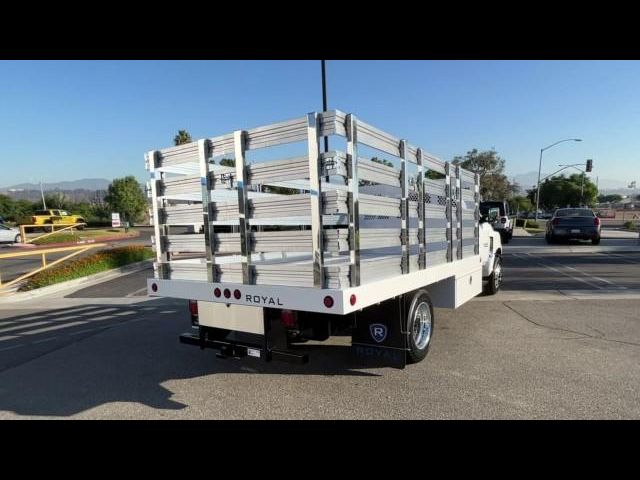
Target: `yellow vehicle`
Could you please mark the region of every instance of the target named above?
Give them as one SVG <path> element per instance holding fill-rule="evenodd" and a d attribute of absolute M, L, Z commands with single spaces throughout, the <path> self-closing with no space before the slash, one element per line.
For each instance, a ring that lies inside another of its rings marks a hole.
<path fill-rule="evenodd" d="M 45 210 L 36 210 L 33 215 L 23 218 L 20 224 L 36 225 L 64 224 L 64 225 L 80 223 L 85 223 L 85 219 L 79 215 L 69 214 L 67 211 L 58 209 L 49 209 Z M 85 226 L 79 226 L 78 229 L 83 229 Z"/>

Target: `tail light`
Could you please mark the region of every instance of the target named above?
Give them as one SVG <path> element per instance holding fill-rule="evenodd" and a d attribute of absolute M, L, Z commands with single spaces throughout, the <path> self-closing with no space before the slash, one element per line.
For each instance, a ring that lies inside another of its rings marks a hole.
<path fill-rule="evenodd" d="M 197 300 L 189 300 L 188 302 L 189 310 L 191 317 L 192 325 L 198 325 L 198 305 Z"/>
<path fill-rule="evenodd" d="M 296 328 L 297 324 L 297 319 L 296 312 L 289 310 L 281 310 L 281 321 L 284 327 L 291 329 Z"/>
<path fill-rule="evenodd" d="M 334 301 L 332 297 L 330 296 L 325 296 L 323 300 L 323 302 L 326 308 L 332 308 L 334 304 Z"/>
<path fill-rule="evenodd" d="M 35 216 L 32 216 L 31 219 L 31 223 L 34 224 L 35 224 L 35 223 L 37 220 Z"/>
<path fill-rule="evenodd" d="M 594 226 L 600 226 L 601 221 L 600 218 L 596 217 L 594 219 Z"/>
<path fill-rule="evenodd" d="M 559 220 L 560 219 L 556 218 L 552 220 L 552 225 L 557 226 L 559 224 Z"/>
<path fill-rule="evenodd" d="M 505 224 L 507 221 L 507 217 L 501 217 L 500 222 L 501 220 L 501 223 Z"/>

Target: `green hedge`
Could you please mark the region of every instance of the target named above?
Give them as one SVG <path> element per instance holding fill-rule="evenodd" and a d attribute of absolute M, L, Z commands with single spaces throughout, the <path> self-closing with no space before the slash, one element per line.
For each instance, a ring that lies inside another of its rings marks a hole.
<path fill-rule="evenodd" d="M 519 227 L 533 228 L 535 229 L 540 228 L 538 222 L 534 220 L 528 219 L 518 218 L 516 221 L 516 226 Z"/>
<path fill-rule="evenodd" d="M 628 229 L 629 230 L 633 230 L 633 231 L 637 230 L 637 225 L 635 221 L 626 221 L 624 224 L 624 228 Z"/>
<path fill-rule="evenodd" d="M 82 258 L 69 260 L 60 264 L 38 273 L 33 276 L 23 285 L 19 289 L 19 291 L 27 291 L 62 282 L 90 275 L 144 260 L 153 257 L 153 253 L 151 249 L 141 246 L 127 246 L 108 250 L 104 250 Z"/>

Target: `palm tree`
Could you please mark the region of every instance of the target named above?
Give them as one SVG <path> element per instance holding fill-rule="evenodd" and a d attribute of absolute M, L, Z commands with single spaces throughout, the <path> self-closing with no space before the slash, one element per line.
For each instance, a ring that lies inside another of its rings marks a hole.
<path fill-rule="evenodd" d="M 188 131 L 184 130 L 179 130 L 177 135 L 174 138 L 174 145 L 180 145 L 192 142 L 192 139 Z"/>

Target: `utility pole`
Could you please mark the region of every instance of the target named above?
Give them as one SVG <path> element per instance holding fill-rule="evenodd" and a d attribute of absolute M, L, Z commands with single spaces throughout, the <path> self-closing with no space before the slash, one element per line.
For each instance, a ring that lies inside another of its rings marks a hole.
<path fill-rule="evenodd" d="M 42 181 L 40 181 L 40 185 L 41 193 L 43 204 L 43 209 L 45 210 L 47 209 L 45 200 L 43 190 Z"/>

